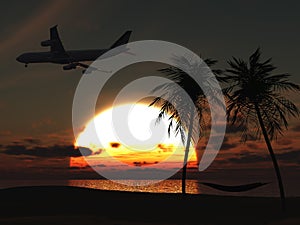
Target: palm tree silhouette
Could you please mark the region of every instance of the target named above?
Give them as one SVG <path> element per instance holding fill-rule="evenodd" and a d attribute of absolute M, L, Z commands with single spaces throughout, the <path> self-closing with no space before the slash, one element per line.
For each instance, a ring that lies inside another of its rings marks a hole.
<path fill-rule="evenodd" d="M 225 92 L 228 98 L 228 107 L 227 105 L 228 120 L 232 123 L 244 128 L 242 135 L 242 140 L 246 141 L 250 136 L 255 139 L 260 138 L 262 133 L 273 163 L 277 178 L 280 192 L 282 210 L 285 210 L 285 195 L 284 188 L 280 171 L 271 143 L 272 140 L 277 138 L 278 134 L 282 135 L 284 130 L 288 128 L 288 123 L 287 119 L 290 115 L 294 117 L 299 115 L 299 111 L 294 103 L 282 94 L 289 91 L 300 91 L 300 86 L 289 81 L 290 74 L 271 74 L 277 68 L 271 64 L 271 58 L 265 61 L 261 61 L 261 52 L 259 48 L 249 57 L 249 62 L 240 59 L 234 58 L 228 61 L 230 68 L 225 70 L 223 80 L 229 84 L 229 88 L 225 88 Z"/>
<path fill-rule="evenodd" d="M 196 141 L 202 136 L 205 128 L 209 123 L 208 120 L 209 116 L 204 117 L 204 114 L 209 112 L 209 109 L 207 99 L 203 91 L 199 86 L 187 73 L 176 67 L 171 66 L 166 68 L 158 70 L 160 72 L 175 83 L 167 83 L 159 86 L 153 89 L 153 93 L 159 90 L 163 90 L 165 94 L 155 98 L 149 106 L 155 106 L 160 107 L 160 111 L 156 121 L 158 122 L 166 116 L 168 116 L 169 122 L 168 130 L 169 136 L 173 127 L 175 135 L 181 134 L 182 143 L 185 143 L 185 151 L 182 170 L 182 193 L 186 194 L 186 182 L 187 164 L 191 141 L 196 145 Z M 199 65 L 190 64 L 190 63 L 185 57 L 175 58 L 177 63 L 196 71 L 215 65 L 218 61 L 211 59 L 205 59 L 203 64 Z M 185 95 L 181 92 L 187 93 L 193 103 L 192 107 L 183 96 Z M 206 76 L 205 73 L 200 73 L 202 81 L 207 81 L 210 77 L 210 75 Z M 223 72 L 220 70 L 211 70 L 215 75 L 219 75 Z M 206 92 L 207 93 L 215 92 L 212 87 L 207 87 Z M 185 137 L 185 131 L 187 131 L 187 137 Z M 178 85 L 183 89 L 178 89 Z M 165 95 L 169 95 L 167 99 Z M 176 124 L 174 127 L 174 120 Z M 197 123 L 194 122 L 198 119 Z M 184 111 L 184 113 L 180 113 Z"/>

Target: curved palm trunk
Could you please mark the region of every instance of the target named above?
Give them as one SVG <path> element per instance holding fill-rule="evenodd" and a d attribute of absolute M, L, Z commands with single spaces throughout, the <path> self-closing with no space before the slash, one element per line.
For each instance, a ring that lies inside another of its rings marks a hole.
<path fill-rule="evenodd" d="M 184 158 L 183 164 L 182 175 L 182 194 L 186 194 L 186 177 L 187 167 L 187 163 L 189 152 L 190 145 L 192 134 L 193 128 L 194 112 L 193 109 L 190 116 L 190 121 L 186 143 Z"/>
<path fill-rule="evenodd" d="M 272 159 L 273 164 L 276 174 L 278 182 L 279 190 L 280 190 L 281 204 L 282 209 L 284 212 L 286 208 L 285 203 L 285 195 L 284 188 L 280 171 L 275 154 L 274 153 L 273 149 L 264 124 L 261 113 L 258 106 L 256 104 L 255 106 L 255 110 L 256 108 L 257 115 L 261 129 L 269 152 Z"/>

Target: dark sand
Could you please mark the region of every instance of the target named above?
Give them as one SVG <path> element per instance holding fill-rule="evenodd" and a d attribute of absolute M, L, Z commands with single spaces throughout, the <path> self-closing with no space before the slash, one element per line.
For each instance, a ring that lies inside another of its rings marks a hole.
<path fill-rule="evenodd" d="M 219 224 L 235 224 L 244 225 L 248 224 L 255 225 L 263 224 L 282 225 L 300 225 L 300 198 L 287 198 L 287 213 L 281 213 L 279 198 L 243 197 L 218 196 L 200 195 L 193 195 L 146 193 L 136 193 L 112 191 L 104 191 L 92 189 L 75 187 L 55 186 L 39 186 L 37 187 L 21 187 L 5 189 L 0 190 L 0 196 L 1 200 L 0 207 L 0 224 L 7 225 L 11 224 L 26 225 L 80 225 L 93 225 L 97 224 L 120 225 L 134 224 L 138 225 L 163 224 L 198 224 L 208 225 Z"/>

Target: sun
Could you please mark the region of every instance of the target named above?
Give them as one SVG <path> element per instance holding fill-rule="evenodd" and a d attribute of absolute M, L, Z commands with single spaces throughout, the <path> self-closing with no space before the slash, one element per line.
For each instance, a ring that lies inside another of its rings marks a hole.
<path fill-rule="evenodd" d="M 184 155 L 184 147 L 180 135 L 175 135 L 172 131 L 168 134 L 168 125 L 170 121 L 167 117 L 158 122 L 156 119 L 159 112 L 158 108 L 148 106 L 144 104 L 139 103 L 137 104 L 125 104 L 110 108 L 98 114 L 87 123 L 84 130 L 80 133 L 76 139 L 75 145 L 78 146 L 89 148 L 93 151 L 93 155 L 89 156 L 89 163 L 93 161 L 97 164 L 109 163 L 108 155 L 118 160 L 134 166 L 139 166 L 152 164 L 156 164 L 172 155 L 176 154 L 176 159 L 181 162 Z M 190 161 L 196 161 L 193 146 L 191 146 L 190 153 Z"/>

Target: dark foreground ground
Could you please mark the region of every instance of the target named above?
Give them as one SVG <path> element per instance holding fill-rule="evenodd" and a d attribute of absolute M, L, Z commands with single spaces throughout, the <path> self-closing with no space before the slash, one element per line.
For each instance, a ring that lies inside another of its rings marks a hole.
<path fill-rule="evenodd" d="M 126 225 L 130 224 L 139 225 L 162 224 L 198 224 L 208 225 L 218 224 L 243 225 L 250 224 L 257 225 L 262 224 L 283 225 L 300 225 L 300 198 L 287 198 L 287 212 L 283 214 L 280 209 L 280 203 L 278 198 L 231 197 L 227 196 L 192 195 L 170 194 L 135 193 L 111 191 L 103 191 L 91 189 L 75 187 L 55 186 L 40 186 L 38 187 L 20 187 L 0 190 L 0 224 L 7 225 L 13 224 L 24 225 L 93 225 L 97 224 L 120 225 Z"/>

